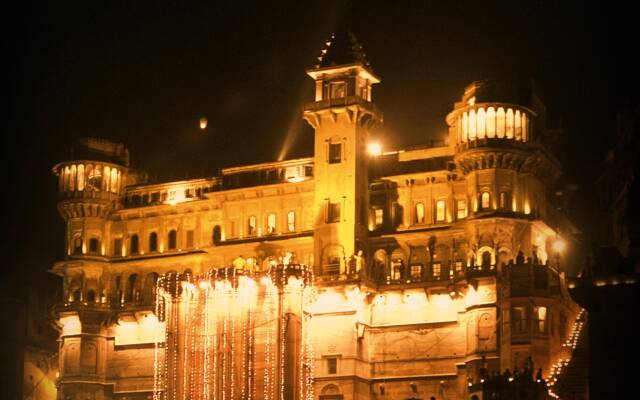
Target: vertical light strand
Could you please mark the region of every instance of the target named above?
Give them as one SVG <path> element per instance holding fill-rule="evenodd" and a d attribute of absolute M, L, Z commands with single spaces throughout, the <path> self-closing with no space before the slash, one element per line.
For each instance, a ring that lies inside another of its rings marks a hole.
<path fill-rule="evenodd" d="M 253 335 L 254 328 L 253 319 L 253 302 L 256 300 L 252 297 L 249 303 L 248 318 L 248 373 L 247 388 L 248 400 L 252 399 L 254 395 L 254 383 L 253 379 L 254 377 L 255 365 L 253 361 Z"/>
<path fill-rule="evenodd" d="M 182 395 L 181 400 L 187 400 L 188 380 L 189 373 L 188 368 L 188 361 L 190 348 L 189 343 L 189 336 L 188 332 L 189 322 L 189 318 L 190 314 L 188 308 L 188 294 L 185 294 L 186 285 L 183 285 L 183 297 L 181 303 L 182 312 L 184 315 L 183 336 L 184 336 L 182 352 L 183 353 L 182 366 Z M 187 303 L 187 306 L 184 304 Z"/>
<path fill-rule="evenodd" d="M 209 347 L 210 343 L 209 332 L 209 325 L 210 309 L 209 305 L 210 301 L 210 289 L 211 287 L 209 281 L 211 277 L 207 276 L 204 298 L 204 338 L 203 361 L 203 396 L 202 396 L 204 400 L 209 400 L 209 357 L 210 351 Z"/>
<path fill-rule="evenodd" d="M 218 318 L 219 313 L 218 311 L 219 289 L 216 281 L 214 293 L 214 306 L 212 312 L 214 313 L 213 318 L 214 323 L 213 332 L 213 372 L 212 376 L 213 384 L 213 400 L 217 400 L 218 388 L 218 347 L 218 329 L 219 331 Z"/>
<path fill-rule="evenodd" d="M 287 289 L 286 280 L 286 266 L 284 264 L 279 289 L 279 336 L 280 340 L 279 363 L 279 376 L 280 380 L 279 391 L 279 399 L 284 400 L 285 374 L 285 354 L 286 340 L 285 336 L 286 332 L 286 325 L 285 294 Z"/>
<path fill-rule="evenodd" d="M 223 301 L 224 303 L 222 319 L 223 328 L 222 337 L 222 382 L 221 390 L 222 400 L 226 400 L 226 386 L 227 371 L 226 367 L 227 339 L 228 329 L 227 325 L 228 307 L 228 299 L 227 286 L 226 286 L 228 282 L 225 276 L 225 280 L 223 282 Z"/>
<path fill-rule="evenodd" d="M 159 342 L 158 337 L 156 331 L 154 338 L 154 373 L 153 396 L 153 400 L 159 400 L 159 392 L 158 387 L 160 379 L 159 376 Z M 160 314 L 159 297 L 158 295 L 159 289 L 156 285 L 155 292 L 156 292 L 155 303 L 155 315 L 159 322 L 162 321 Z"/>
<path fill-rule="evenodd" d="M 172 369 L 173 368 L 172 374 L 173 372 L 172 384 L 173 400 L 176 400 L 179 388 L 178 381 L 179 383 L 179 377 L 177 373 L 178 367 L 179 339 L 179 299 L 176 292 L 175 298 L 172 293 L 172 308 L 173 316 L 172 320 L 173 326 L 173 355 L 174 353 Z M 175 272 L 174 277 L 175 290 L 177 291 L 178 283 L 178 274 Z"/>
<path fill-rule="evenodd" d="M 268 285 L 265 289 L 264 299 L 263 300 L 265 332 L 265 357 L 263 392 L 264 390 L 263 397 L 266 400 L 270 399 L 269 393 L 270 373 L 270 366 L 271 362 L 270 355 L 270 329 L 269 325 L 270 311 L 270 296 L 269 289 Z"/>
<path fill-rule="evenodd" d="M 230 345 L 230 399 L 235 400 L 235 389 L 236 385 L 235 376 L 235 344 L 236 337 L 235 332 L 236 324 L 237 302 L 237 288 L 234 287 L 235 282 L 233 280 L 230 287 L 231 306 L 231 322 Z"/>

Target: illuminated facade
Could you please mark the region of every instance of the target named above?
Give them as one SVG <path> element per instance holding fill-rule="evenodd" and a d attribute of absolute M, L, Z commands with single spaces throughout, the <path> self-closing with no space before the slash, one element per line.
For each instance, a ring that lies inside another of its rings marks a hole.
<path fill-rule="evenodd" d="M 303 117 L 315 130 L 313 157 L 224 169 L 220 176 L 159 184 L 148 184 L 144 174 L 129 168 L 129 155 L 124 146 L 93 138 L 80 141 L 72 160 L 54 166 L 60 189 L 59 210 L 66 222 L 66 259 L 55 264 L 52 271 L 64 277 L 64 300 L 58 309 L 61 323 L 59 399 L 189 399 L 328 399 L 472 398 L 472 386 L 483 378 L 481 370 L 522 369 L 529 356 L 548 378 L 554 365 L 571 353 L 570 330 L 580 310 L 568 295 L 563 274 L 558 272 L 558 230 L 568 224 L 547 201 L 548 189 L 560 175 L 559 164 L 538 140 L 545 134 L 544 106 L 530 90 L 485 81 L 470 84 L 447 117 L 449 140 L 444 146 L 394 151 L 368 150 L 372 129 L 383 117 L 372 101 L 372 86 L 379 82 L 352 34 L 339 34 L 328 40 L 316 66 L 307 72 L 315 82 L 315 101 L 305 105 Z M 242 305 L 241 285 L 258 285 L 253 306 Z M 209 303 L 209 291 L 218 284 L 225 302 Z M 290 288 L 314 288 L 293 302 Z M 167 304 L 182 304 L 184 312 L 165 315 Z M 269 285 L 277 285 L 280 294 L 269 298 Z M 279 302 L 277 308 L 268 308 L 267 301 Z"/>

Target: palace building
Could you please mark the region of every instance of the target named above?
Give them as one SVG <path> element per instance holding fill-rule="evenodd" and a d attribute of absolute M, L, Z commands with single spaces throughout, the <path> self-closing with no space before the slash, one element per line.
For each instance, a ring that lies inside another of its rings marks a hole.
<path fill-rule="evenodd" d="M 139 399 L 297 399 L 480 399 L 486 391 L 482 383 L 495 372 L 538 369 L 554 397 L 553 384 L 570 358 L 585 317 L 570 297 L 559 265 L 563 242 L 574 228 L 552 202 L 552 191 L 561 174 L 560 165 L 543 139 L 547 136 L 544 105 L 529 85 L 512 85 L 491 80 L 469 83 L 445 119 L 449 127 L 448 141 L 442 145 L 385 152 L 371 144 L 371 130 L 382 121 L 382 113 L 374 104 L 374 85 L 380 82 L 353 34 L 341 32 L 327 40 L 316 65 L 306 72 L 315 83 L 315 98 L 304 106 L 302 117 L 315 129 L 313 157 L 222 169 L 220 175 L 165 183 L 149 183 L 145 173 L 131 168 L 126 146 L 97 138 L 85 138 L 74 144 L 71 158 L 52 167 L 59 181 L 59 212 L 65 221 L 66 256 L 51 269 L 64 280 L 64 297 L 57 310 L 60 324 L 58 398 L 66 400 Z"/>

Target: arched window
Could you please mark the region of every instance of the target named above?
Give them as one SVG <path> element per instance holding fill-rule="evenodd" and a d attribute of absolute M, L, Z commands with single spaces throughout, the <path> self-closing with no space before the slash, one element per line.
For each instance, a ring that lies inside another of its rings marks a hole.
<path fill-rule="evenodd" d="M 486 210 L 491 208 L 491 198 L 490 193 L 485 191 L 481 193 L 480 200 L 480 207 L 482 210 Z"/>
<path fill-rule="evenodd" d="M 128 281 L 128 285 L 126 289 L 125 300 L 126 302 L 130 302 L 135 301 L 137 280 L 138 280 L 138 275 L 136 274 L 132 274 L 131 276 L 130 274 Z"/>
<path fill-rule="evenodd" d="M 155 285 L 158 278 L 158 274 L 154 272 L 147 274 L 144 283 L 144 288 L 142 296 L 142 300 L 147 304 L 152 304 L 155 300 Z"/>
<path fill-rule="evenodd" d="M 110 180 L 111 170 L 109 166 L 105 166 L 104 169 L 104 175 L 105 177 L 103 181 L 104 189 L 104 191 L 109 192 L 110 190 Z"/>
<path fill-rule="evenodd" d="M 83 245 L 81 236 L 78 235 L 74 237 L 73 242 L 73 254 L 76 255 L 81 255 L 82 253 L 82 249 Z"/>
<path fill-rule="evenodd" d="M 149 252 L 154 252 L 158 250 L 158 246 L 157 233 L 155 232 L 151 232 L 149 236 Z"/>
<path fill-rule="evenodd" d="M 256 217 L 252 215 L 252 216 L 249 217 L 248 224 L 247 234 L 250 236 L 252 236 L 256 234 L 256 229 L 257 221 Z"/>
<path fill-rule="evenodd" d="M 529 132 L 528 125 L 528 121 L 527 114 L 523 112 L 522 115 L 522 140 L 526 142 L 527 140 L 528 142 L 528 136 Z"/>
<path fill-rule="evenodd" d="M 457 219 L 463 219 L 467 217 L 467 204 L 466 200 L 462 199 L 458 199 L 456 203 L 456 213 Z"/>
<path fill-rule="evenodd" d="M 446 219 L 446 204 L 445 200 L 439 200 L 437 201 L 436 202 L 436 222 L 444 222 Z"/>
<path fill-rule="evenodd" d="M 171 230 L 168 235 L 168 248 L 169 250 L 173 250 L 177 248 L 177 233 L 175 229 L 173 230 Z"/>
<path fill-rule="evenodd" d="M 112 193 L 116 193 L 117 191 L 117 186 L 118 170 L 114 168 L 111 171 L 111 179 L 110 188 Z"/>
<path fill-rule="evenodd" d="M 101 190 L 102 184 L 102 175 L 100 166 L 98 164 L 94 167 L 88 164 L 87 169 L 87 180 L 86 185 L 87 189 L 95 190 L 97 191 Z"/>
<path fill-rule="evenodd" d="M 496 118 L 496 137 L 500 138 L 504 138 L 505 134 L 505 112 L 503 107 L 499 107 L 497 111 Z"/>
<path fill-rule="evenodd" d="M 68 166 L 64 168 L 64 181 L 63 185 L 64 191 L 68 191 L 69 190 L 70 182 L 69 184 L 70 178 L 70 169 Z"/>
<path fill-rule="evenodd" d="M 293 211 L 289 211 L 287 214 L 287 228 L 289 232 L 294 232 L 295 230 L 295 212 Z"/>
<path fill-rule="evenodd" d="M 481 264 L 483 268 L 486 267 L 490 267 L 491 263 L 492 254 L 488 251 L 484 251 L 482 254 L 482 260 Z"/>
<path fill-rule="evenodd" d="M 469 140 L 473 140 L 476 139 L 476 114 L 475 110 L 471 110 L 469 114 L 468 129 L 468 134 Z"/>
<path fill-rule="evenodd" d="M 135 255 L 139 254 L 139 238 L 137 234 L 135 234 L 131 236 L 130 241 L 130 253 L 131 255 Z"/>
<path fill-rule="evenodd" d="M 501 192 L 499 195 L 499 208 L 504 209 L 509 209 L 509 194 L 506 192 Z"/>
<path fill-rule="evenodd" d="M 521 114 L 519 110 L 516 110 L 514 116 L 514 123 L 515 137 L 517 140 L 521 140 L 522 134 L 521 118 Z"/>
<path fill-rule="evenodd" d="M 467 112 L 464 112 L 462 118 L 462 141 L 465 142 L 467 141 L 468 127 L 468 116 Z"/>
<path fill-rule="evenodd" d="M 423 203 L 421 202 L 415 204 L 415 223 L 418 224 L 423 224 L 425 221 L 425 208 Z"/>
<path fill-rule="evenodd" d="M 76 166 L 74 165 L 71 166 L 70 185 L 70 191 L 75 191 L 76 183 Z"/>
<path fill-rule="evenodd" d="M 215 225 L 212 231 L 212 244 L 216 245 L 217 244 L 221 242 L 222 235 L 221 231 L 221 227 L 219 225 Z"/>
<path fill-rule="evenodd" d="M 514 119 L 513 111 L 510 107 L 507 111 L 506 116 L 506 125 L 505 123 L 506 131 L 506 137 L 510 139 L 514 138 L 514 122 L 513 117 Z"/>
<path fill-rule="evenodd" d="M 486 116 L 484 108 L 479 108 L 477 112 L 477 137 L 480 139 L 484 138 L 486 133 Z"/>
<path fill-rule="evenodd" d="M 79 191 L 83 191 L 85 186 L 85 174 L 84 165 L 80 164 L 77 169 L 77 190 Z"/>
<path fill-rule="evenodd" d="M 274 213 L 270 213 L 267 218 L 267 232 L 268 234 L 272 234 L 276 232 L 276 214 Z"/>
<path fill-rule="evenodd" d="M 99 239 L 95 237 L 91 237 L 89 241 L 89 253 L 92 254 L 98 254 L 99 250 Z"/>
<path fill-rule="evenodd" d="M 494 107 L 489 107 L 487 111 L 486 120 L 487 118 L 486 130 L 486 134 L 488 138 L 494 138 L 496 133 L 496 116 Z"/>

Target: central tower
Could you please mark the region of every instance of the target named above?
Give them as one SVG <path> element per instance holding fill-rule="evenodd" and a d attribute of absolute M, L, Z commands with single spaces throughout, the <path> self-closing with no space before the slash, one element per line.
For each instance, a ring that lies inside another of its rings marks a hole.
<path fill-rule="evenodd" d="M 354 261 L 361 249 L 364 253 L 369 220 L 367 158 L 366 146 L 371 128 L 382 121 L 382 115 L 373 104 L 371 91 L 372 85 L 380 82 L 379 78 L 373 73 L 360 44 L 352 33 L 345 31 L 338 31 L 327 40 L 315 66 L 306 72 L 315 82 L 315 101 L 307 104 L 304 110 L 304 118 L 315 130 L 314 150 L 315 184 L 314 258 L 317 272 L 323 275 L 347 275 L 356 273 L 362 264 Z"/>

